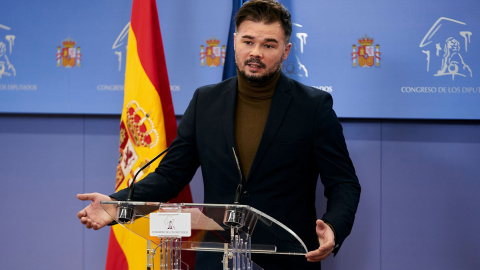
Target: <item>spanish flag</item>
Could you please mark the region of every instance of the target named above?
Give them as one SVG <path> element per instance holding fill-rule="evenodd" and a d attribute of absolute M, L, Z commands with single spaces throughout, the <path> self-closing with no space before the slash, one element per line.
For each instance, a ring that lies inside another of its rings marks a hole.
<path fill-rule="evenodd" d="M 235 59 L 234 52 L 234 41 L 233 36 L 235 32 L 235 17 L 238 11 L 243 4 L 247 0 L 232 0 L 232 9 L 230 23 L 228 38 L 226 49 L 225 62 L 223 71 L 222 80 L 228 79 L 237 75 Z"/>
<path fill-rule="evenodd" d="M 120 127 L 120 153 L 115 187 L 116 191 L 128 187 L 135 173 L 145 164 L 170 145 L 176 135 L 176 120 L 171 95 L 156 5 L 155 0 L 134 0 L 132 9 L 128 40 L 126 66 L 124 102 Z M 106 270 L 125 270 L 146 269 L 147 261 L 147 241 L 119 225 L 111 226 L 106 266 Z M 192 202 L 192 197 L 188 185 L 179 195 L 175 201 L 182 202 Z M 160 158 L 138 174 L 137 180 L 154 170 L 159 164 Z M 140 219 L 135 222 L 134 226 L 143 227 L 148 231 L 148 221 Z"/>

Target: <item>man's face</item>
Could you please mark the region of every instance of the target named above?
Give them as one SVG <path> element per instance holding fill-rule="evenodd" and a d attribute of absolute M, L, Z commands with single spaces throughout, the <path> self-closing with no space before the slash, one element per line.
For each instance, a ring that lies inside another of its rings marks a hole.
<path fill-rule="evenodd" d="M 285 34 L 279 21 L 271 24 L 266 24 L 262 22 L 255 22 L 247 20 L 240 24 L 234 36 L 235 59 L 237 67 L 247 80 L 254 83 L 261 83 L 266 81 L 279 71 L 282 63 L 287 57 L 292 44 L 285 44 Z"/>

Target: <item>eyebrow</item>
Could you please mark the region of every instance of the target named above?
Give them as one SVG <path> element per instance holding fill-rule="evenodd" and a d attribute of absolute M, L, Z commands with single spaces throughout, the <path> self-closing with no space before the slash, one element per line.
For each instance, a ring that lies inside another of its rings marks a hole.
<path fill-rule="evenodd" d="M 272 38 L 268 38 L 264 41 L 269 42 L 273 42 L 278 44 L 279 43 L 276 39 Z M 247 39 L 253 39 L 251 40 L 256 39 L 252 36 L 248 35 L 245 35 L 241 37 Z"/>

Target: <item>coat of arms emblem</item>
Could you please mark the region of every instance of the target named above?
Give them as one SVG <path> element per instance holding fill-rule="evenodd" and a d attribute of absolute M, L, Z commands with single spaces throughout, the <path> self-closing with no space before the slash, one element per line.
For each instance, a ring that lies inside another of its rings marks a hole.
<path fill-rule="evenodd" d="M 352 45 L 353 50 L 352 55 L 352 63 L 353 67 L 357 67 L 357 59 L 358 61 L 358 65 L 362 67 L 370 67 L 374 65 L 378 67 L 380 66 L 380 56 L 381 54 L 379 50 L 380 46 L 376 43 L 375 47 L 371 45 L 374 43 L 374 39 L 365 35 L 366 36 L 357 40 L 360 46 Z"/>
<path fill-rule="evenodd" d="M 63 47 L 59 46 L 58 45 L 57 52 L 57 66 L 63 65 L 64 67 L 69 68 L 76 66 L 80 66 L 81 57 L 80 48 L 81 47 L 74 48 L 74 47 L 76 43 L 75 41 L 69 38 L 65 39 L 67 40 L 62 41 Z"/>
<path fill-rule="evenodd" d="M 225 59 L 225 45 L 219 46 L 220 42 L 221 41 L 213 37 L 209 38 L 211 39 L 206 40 L 206 42 L 208 46 L 201 45 L 200 53 L 200 57 L 201 65 L 204 66 L 205 64 L 210 67 L 215 67 L 220 65 L 220 64 L 224 65 Z"/>

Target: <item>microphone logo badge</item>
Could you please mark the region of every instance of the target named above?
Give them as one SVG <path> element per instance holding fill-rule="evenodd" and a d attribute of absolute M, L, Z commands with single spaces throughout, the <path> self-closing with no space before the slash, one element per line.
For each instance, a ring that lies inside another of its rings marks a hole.
<path fill-rule="evenodd" d="M 165 226 L 167 229 L 168 230 L 175 230 L 175 219 L 171 217 L 168 217 L 165 221 Z"/>
<path fill-rule="evenodd" d="M 245 224 L 245 213 L 243 209 L 238 207 L 233 206 L 226 209 L 224 216 L 224 222 L 223 220 L 224 225 L 231 227 L 238 228 L 243 227 Z"/>

